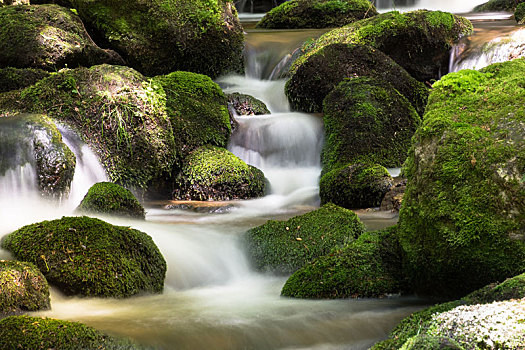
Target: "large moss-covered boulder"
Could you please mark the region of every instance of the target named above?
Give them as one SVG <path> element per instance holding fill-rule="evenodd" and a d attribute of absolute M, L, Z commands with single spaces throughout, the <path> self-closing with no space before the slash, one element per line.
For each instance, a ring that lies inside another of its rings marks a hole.
<path fill-rule="evenodd" d="M 525 24 L 525 1 L 524 3 L 520 3 L 517 7 L 514 13 L 515 20 L 519 23 L 517 24 Z"/>
<path fill-rule="evenodd" d="M 518 4 L 523 3 L 525 0 L 490 0 L 485 3 L 479 5 L 474 8 L 474 12 L 483 12 L 504 11 L 513 12 L 517 8 Z"/>
<path fill-rule="evenodd" d="M 48 117 L 38 114 L 24 114 L 0 119 L 0 175 L 5 175 L 7 171 L 17 169 L 29 163 L 34 170 L 34 188 L 27 188 L 31 190 L 36 190 L 46 197 L 59 199 L 68 196 L 75 169 L 76 161 L 74 154 L 64 142 L 56 126 Z"/>
<path fill-rule="evenodd" d="M 261 271 L 270 271 L 281 274 L 290 274 L 302 267 L 307 263 L 320 256 L 328 254 L 333 248 L 340 248 L 351 242 L 362 234 L 365 230 L 364 226 L 353 212 L 332 204 L 327 204 L 319 209 L 306 214 L 294 217 L 286 221 L 275 221 L 271 220 L 262 225 L 249 230 L 244 235 L 243 240 L 247 250 L 247 254 L 254 268 Z"/>
<path fill-rule="evenodd" d="M 377 164 L 363 163 L 353 163 L 334 169 L 322 175 L 320 182 L 320 195 L 322 204 L 331 202 L 342 207 L 351 209 L 364 208 L 379 207 L 384 196 L 390 190 L 394 183 L 392 178 L 385 167 Z"/>
<path fill-rule="evenodd" d="M 418 10 L 412 12 L 400 13 L 396 11 L 388 12 L 335 29 L 323 35 L 308 47 L 308 51 L 295 62 L 294 66 L 298 67 L 310 56 L 325 46 L 335 43 L 355 43 L 368 45 L 385 53 L 410 73 L 416 79 L 422 81 L 437 79 L 448 71 L 449 56 L 450 48 L 461 37 L 472 33 L 472 24 L 466 19 L 449 13 L 437 11 Z"/>
<path fill-rule="evenodd" d="M 231 93 L 226 95 L 228 100 L 228 105 L 234 110 L 237 115 L 262 115 L 271 113 L 264 102 L 250 95 L 239 93 Z"/>
<path fill-rule="evenodd" d="M 0 348 L 5 349 L 25 349 L 44 350 L 53 349 L 57 350 L 96 349 L 119 350 L 138 350 L 143 348 L 138 346 L 127 340 L 119 339 L 106 334 L 77 322 L 64 321 L 55 319 L 24 316 L 12 316 L 0 320 Z"/>
<path fill-rule="evenodd" d="M 294 273 L 283 286 L 282 295 L 291 297 L 316 299 L 331 298 L 381 297 L 393 293 L 399 293 L 403 285 L 402 262 L 402 253 L 396 235 L 395 227 L 380 231 L 366 232 L 345 247 L 335 249 L 328 254 L 317 258 Z"/>
<path fill-rule="evenodd" d="M 160 293 L 163 289 L 166 270 L 166 262 L 150 236 L 142 232 L 128 227 L 114 226 L 98 219 L 87 217 L 64 217 L 60 219 L 32 224 L 23 227 L 5 237 L 1 246 L 12 253 L 17 259 L 32 262 L 40 269 L 50 284 L 54 285 L 67 295 L 74 295 L 108 297 L 126 297 L 140 293 Z"/>
<path fill-rule="evenodd" d="M 374 5 L 366 0 L 289 0 L 268 12 L 257 24 L 257 28 L 276 29 L 322 28 L 339 27 L 351 23 L 358 20 L 376 15 L 377 11 Z"/>
<path fill-rule="evenodd" d="M 16 313 L 26 311 L 35 311 L 50 308 L 49 287 L 47 281 L 39 270 L 33 264 L 24 262 L 0 260 L 0 315 Z"/>
<path fill-rule="evenodd" d="M 221 200 L 244 199 L 259 197 L 264 194 L 266 187 L 266 180 L 262 171 L 246 163 L 225 149 L 208 145 L 199 148 L 194 151 L 186 158 L 181 170 L 176 180 L 175 190 L 173 194 L 174 199 L 203 200 Z"/>
<path fill-rule="evenodd" d="M 48 76 L 50 73 L 46 71 L 40 69 L 28 68 L 22 69 L 10 67 L 5 68 L 0 68 L 0 93 L 13 90 L 22 89 L 34 84 L 40 80 Z"/>
<path fill-rule="evenodd" d="M 404 171 L 409 179 L 400 214 L 400 239 L 408 258 L 407 268 L 416 292 L 440 296 L 461 296 L 488 283 L 523 272 L 525 268 L 525 133 L 525 110 L 522 101 L 525 97 L 525 59 L 492 65 L 480 71 L 465 70 L 447 75 L 434 85 L 423 122 L 414 137 Z"/>
<path fill-rule="evenodd" d="M 120 66 L 101 65 L 92 67 L 62 70 L 21 91 L 7 93 L 0 95 L 0 113 L 7 111 L 15 111 L 42 112 L 71 126 L 98 155 L 112 181 L 131 187 L 144 188 L 159 182 L 163 183 L 171 172 L 175 159 L 175 146 L 170 120 L 166 111 L 166 95 L 160 84 L 155 84 L 133 69 Z"/>
<path fill-rule="evenodd" d="M 133 194 L 127 189 L 117 184 L 109 182 L 102 182 L 94 185 L 90 188 L 85 196 L 82 200 L 77 209 L 78 211 L 88 213 L 95 213 L 140 219 L 145 219 L 145 212 L 144 208 Z"/>
<path fill-rule="evenodd" d="M 307 112 L 321 112 L 323 107 L 323 99 L 344 80 L 359 77 L 371 77 L 381 82 L 382 85 L 391 85 L 407 99 L 419 113 L 423 114 L 428 95 L 428 91 L 424 84 L 417 81 L 413 78 L 393 60 L 381 52 L 366 45 L 354 44 L 333 44 L 321 48 L 304 60 L 294 71 L 285 87 L 285 92 L 290 102 L 292 108 Z"/>
<path fill-rule="evenodd" d="M 324 173 L 348 164 L 350 162 L 363 162 L 376 163 L 386 167 L 400 167 L 405 161 L 412 137 L 420 123 L 420 118 L 408 100 L 391 86 L 372 78 L 358 78 L 342 82 L 327 96 L 324 102 L 324 109 L 325 141 L 322 152 L 322 164 Z"/>
<path fill-rule="evenodd" d="M 68 9 L 53 5 L 19 5 L 0 8 L 0 67 L 39 68 L 52 71 L 64 67 L 88 66 L 105 63 L 118 64 L 124 63 L 119 55 L 112 51 L 99 48 L 91 39 L 87 33 L 79 17 Z"/>
<path fill-rule="evenodd" d="M 243 30 L 238 19 L 236 10 L 231 0 L 159 0 L 149 1 L 131 0 L 125 1 L 103 0 L 94 2 L 90 0 L 71 0 L 87 27 L 124 57 L 129 65 L 147 75 L 165 74 L 179 70 L 191 71 L 208 75 L 214 78 L 230 71 L 242 72 L 243 62 L 242 53 L 244 41 Z"/>

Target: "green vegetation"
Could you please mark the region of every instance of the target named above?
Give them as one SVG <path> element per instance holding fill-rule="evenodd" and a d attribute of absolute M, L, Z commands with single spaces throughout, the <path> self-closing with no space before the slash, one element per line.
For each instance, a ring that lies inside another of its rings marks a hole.
<path fill-rule="evenodd" d="M 91 187 L 81 202 L 77 210 L 86 213 L 96 213 L 113 215 L 141 219 L 145 219 L 145 211 L 143 207 L 132 193 L 122 186 L 108 182 L 102 182 L 96 184 Z"/>
<path fill-rule="evenodd" d="M 407 272 L 417 293 L 448 297 L 461 296 L 491 282 L 521 273 L 525 270 L 525 169 L 525 110 L 522 101 L 525 97 L 525 59 L 516 60 L 492 65 L 480 71 L 465 70 L 447 75 L 434 85 L 422 124 L 416 133 L 404 169 L 408 182 L 399 221 L 401 243 L 407 254 Z"/>
<path fill-rule="evenodd" d="M 226 94 L 228 100 L 228 104 L 232 106 L 235 111 L 238 115 L 258 115 L 271 114 L 265 103 L 254 97 L 246 94 L 236 93 Z"/>
<path fill-rule="evenodd" d="M 94 218 L 84 217 L 63 217 L 62 219 L 42 222 L 25 226 L 5 237 L 2 243 L 2 248 L 9 250 L 17 259 L 31 262 L 37 266 L 50 283 L 54 285 L 67 295 L 97 296 L 104 297 L 125 297 L 144 292 L 159 293 L 163 291 L 166 263 L 151 237 L 142 232 L 127 227 L 115 226 Z"/>
<path fill-rule="evenodd" d="M 402 288 L 403 278 L 401 272 L 401 250 L 396 235 L 395 227 L 383 230 L 363 233 L 354 241 L 344 247 L 335 249 L 327 255 L 318 257 L 293 274 L 287 281 L 282 290 L 282 295 L 292 297 L 318 299 L 322 298 L 381 297 L 391 293 L 398 293 Z"/>
<path fill-rule="evenodd" d="M 515 20 L 519 23 L 517 24 L 525 24 L 525 2 L 523 3 L 518 4 L 514 13 Z"/>
<path fill-rule="evenodd" d="M 80 18 L 67 9 L 54 5 L 22 5 L 18 6 L 8 6 L 0 8 L 0 67 L 37 68 L 51 71 L 65 67 L 89 66 L 103 63 L 122 64 L 122 59 L 115 52 L 101 49 L 95 45 L 85 30 Z"/>
<path fill-rule="evenodd" d="M 269 221 L 263 225 L 251 229 L 244 234 L 244 242 L 253 266 L 256 270 L 270 271 L 282 274 L 288 274 L 292 273 L 317 257 L 328 254 L 334 248 L 341 247 L 357 238 L 365 231 L 364 226 L 353 212 L 332 204 L 327 204 L 319 209 L 306 214 L 294 217 L 286 221 Z"/>
<path fill-rule="evenodd" d="M 0 348 L 5 349 L 21 349 L 44 350 L 52 349 L 59 350 L 94 349 L 119 350 L 137 350 L 142 348 L 126 340 L 117 339 L 80 323 L 53 319 L 24 316 L 12 316 L 0 320 Z"/>
<path fill-rule="evenodd" d="M 518 4 L 523 3 L 523 0 L 490 0 L 483 4 L 479 5 L 474 8 L 474 12 L 484 12 L 501 11 L 505 11 L 512 12 L 517 9 Z"/>
<path fill-rule="evenodd" d="M 237 13 L 231 0 L 163 0 L 145 1 L 131 0 L 121 1 L 103 0 L 94 2 L 90 0 L 72 0 L 73 5 L 88 28 L 122 55 L 130 66 L 149 76 L 168 73 L 179 70 L 185 70 L 208 75 L 213 78 L 230 71 L 242 72 L 243 68 L 242 52 L 244 44 L 243 30 L 237 17 Z"/>
<path fill-rule="evenodd" d="M 393 180 L 387 170 L 382 166 L 377 164 L 357 163 L 353 163 L 332 170 L 326 173 L 321 177 L 320 184 L 320 195 L 322 204 L 331 202 L 342 207 L 350 209 L 379 207 L 383 198 L 393 185 Z"/>
<path fill-rule="evenodd" d="M 404 350 L 418 350 L 422 349 L 429 350 L 463 350 L 464 348 L 455 341 L 449 338 L 443 337 L 434 336 L 430 336 L 425 334 L 420 334 L 408 339 L 406 343 L 399 349 Z"/>
<path fill-rule="evenodd" d="M 361 19 L 377 15 L 377 10 L 369 1 L 365 0 L 289 0 L 274 8 L 265 15 L 257 25 L 258 28 L 275 29 L 321 28 L 339 27 Z"/>
<path fill-rule="evenodd" d="M 294 63 L 291 73 L 295 72 L 307 59 L 325 46 L 336 43 L 352 43 L 368 45 L 383 52 L 404 68 L 419 81 L 428 81 L 440 78 L 440 73 L 448 71 L 449 52 L 452 45 L 461 37 L 472 33 L 472 25 L 467 19 L 444 12 L 436 11 L 419 10 L 411 12 L 401 13 L 394 11 L 385 13 L 366 19 L 358 21 L 343 27 L 335 29 L 325 34 L 306 48 L 307 52 Z"/>
<path fill-rule="evenodd" d="M 221 200 L 246 199 L 263 196 L 266 186 L 266 180 L 261 170 L 249 165 L 225 149 L 208 145 L 199 148 L 192 152 L 186 159 L 176 180 L 176 188 L 174 194 L 174 199 L 211 200 Z"/>
<path fill-rule="evenodd" d="M 8 67 L 0 69 L 0 93 L 9 91 L 14 90 L 22 89 L 32 85 L 51 74 L 41 69 L 35 69 L 31 68 L 21 69 Z"/>
<path fill-rule="evenodd" d="M 25 311 L 35 311 L 50 308 L 49 289 L 47 281 L 39 270 L 33 264 L 24 262 L 0 260 L 0 315 L 15 313 Z"/>

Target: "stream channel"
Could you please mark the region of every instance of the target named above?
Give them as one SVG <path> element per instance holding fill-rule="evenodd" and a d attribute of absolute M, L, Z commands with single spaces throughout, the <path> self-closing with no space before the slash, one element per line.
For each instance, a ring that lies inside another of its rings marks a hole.
<path fill-rule="evenodd" d="M 385 338 L 390 330 L 404 317 L 424 306 L 429 302 L 416 297 L 393 297 L 381 299 L 339 300 L 299 300 L 280 297 L 280 290 L 287 278 L 254 272 L 251 268 L 239 243 L 239 236 L 248 229 L 272 219 L 284 219 L 315 209 L 319 204 L 318 191 L 319 161 L 323 138 L 323 129 L 321 116 L 291 112 L 283 92 L 285 80 L 270 80 L 279 64 L 308 38 L 320 36 L 324 30 L 253 30 L 253 21 L 262 15 L 241 14 L 240 18 L 245 21 L 247 49 L 247 75 L 222 77 L 217 81 L 226 91 L 248 93 L 265 101 L 273 114 L 254 117 L 238 117 L 239 127 L 232 137 L 229 149 L 247 162 L 261 168 L 271 183 L 270 193 L 262 199 L 229 203 L 206 203 L 206 209 L 193 211 L 177 209 L 164 203 L 151 203 L 147 209 L 147 220 L 143 222 L 106 217 L 101 218 L 114 224 L 131 226 L 151 235 L 169 264 L 164 292 L 159 295 L 144 295 L 121 300 L 110 299 L 65 297 L 53 289 L 51 293 L 52 310 L 31 314 L 81 322 L 114 335 L 129 337 L 142 344 L 160 349 L 364 349 Z M 61 128 L 64 138 L 77 157 L 77 168 L 70 198 L 57 205 L 42 201 L 38 196 L 31 178 L 35 175 L 29 163 L 14 169 L 0 180 L 0 238 L 25 224 L 72 215 L 82 196 L 93 183 L 105 180 L 105 175 L 92 152 L 71 132 Z M 506 35 L 505 45 L 514 40 L 513 51 L 522 44 L 515 23 L 502 13 L 479 16 L 467 14 L 476 27 L 475 36 L 465 39 L 452 53 L 451 69 L 480 68 L 494 60 L 503 60 L 516 55 L 497 43 L 501 35 Z M 464 14 L 482 1 L 422 1 L 409 1 L 411 7 L 395 9 L 401 10 L 419 8 L 439 9 Z M 370 230 L 393 225 L 397 219 L 390 213 L 359 214 Z M 391 2 L 379 1 L 379 9 L 382 13 L 393 6 Z M 490 50 L 481 47 L 495 40 L 491 47 L 496 53 L 489 57 Z M 0 258 L 9 258 L 9 253 L 0 250 Z"/>

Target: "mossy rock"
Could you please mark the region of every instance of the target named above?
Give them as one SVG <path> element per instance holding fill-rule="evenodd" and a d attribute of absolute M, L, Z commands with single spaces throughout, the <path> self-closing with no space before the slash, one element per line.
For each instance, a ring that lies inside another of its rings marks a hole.
<path fill-rule="evenodd" d="M 163 88 L 166 94 L 166 102 L 167 112 L 170 119 L 174 136 L 177 166 L 193 149 L 209 144 L 220 147 L 226 147 L 231 133 L 230 117 L 227 104 L 227 99 L 220 87 L 207 76 L 189 72 L 174 72 L 167 75 L 155 77 L 152 81 Z"/>
<path fill-rule="evenodd" d="M 516 60 L 492 65 L 480 71 L 465 70 L 447 75 L 434 85 L 423 121 L 413 139 L 413 144 L 404 167 L 408 181 L 399 220 L 400 240 L 407 255 L 407 270 L 417 293 L 445 297 L 455 297 L 463 295 L 491 282 L 521 273 L 525 270 L 525 158 L 525 110 L 522 101 L 525 97 L 525 59 Z"/>
<path fill-rule="evenodd" d="M 461 37 L 472 33 L 472 24 L 466 19 L 449 13 L 437 11 L 418 10 L 410 12 L 402 13 L 395 11 L 385 13 L 338 28 L 326 33 L 314 42 L 308 45 L 306 53 L 295 62 L 292 68 L 292 73 L 309 57 L 325 46 L 336 43 L 352 43 L 368 45 L 383 52 L 394 60 L 416 79 L 420 81 L 427 81 L 440 78 L 442 74 L 448 72 L 449 54 L 451 48 Z"/>
<path fill-rule="evenodd" d="M 133 194 L 127 189 L 117 184 L 109 182 L 102 182 L 94 185 L 90 188 L 76 210 L 86 213 L 95 213 L 112 215 L 140 219 L 145 219 L 145 212 L 144 208 Z"/>
<path fill-rule="evenodd" d="M 176 187 L 173 195 L 174 199 L 203 200 L 221 200 L 244 199 L 259 197 L 263 195 L 266 188 L 266 180 L 262 171 L 246 163 L 225 149 L 208 145 L 199 148 L 192 152 L 186 159 L 176 180 Z"/>
<path fill-rule="evenodd" d="M 398 242 L 395 227 L 380 231 L 368 232 L 362 234 L 354 241 L 342 248 L 335 249 L 327 255 L 319 257 L 312 262 L 307 264 L 292 275 L 285 284 L 281 292 L 283 296 L 299 298 L 322 299 L 374 297 L 382 297 L 388 294 L 401 292 L 403 282 L 402 271 L 402 252 Z"/>
<path fill-rule="evenodd" d="M 16 169 L 29 162 L 35 171 L 35 183 L 38 191 L 45 197 L 59 199 L 65 197 L 69 194 L 71 183 L 74 175 L 76 163 L 75 155 L 63 141 L 61 135 L 53 122 L 48 117 L 38 114 L 24 114 L 0 119 L 0 175 L 4 175 L 9 169 Z"/>
<path fill-rule="evenodd" d="M 325 128 L 325 141 L 322 152 L 321 161 L 323 168 L 323 174 L 351 163 L 361 162 L 376 163 L 386 167 L 400 167 L 405 161 L 410 145 L 411 139 L 421 120 L 409 101 L 390 85 L 371 78 L 357 78 L 342 82 L 324 99 L 323 116 Z"/>
<path fill-rule="evenodd" d="M 410 101 L 419 114 L 423 114 L 428 94 L 428 90 L 424 85 L 413 78 L 393 60 L 381 52 L 366 45 L 354 44 L 332 44 L 321 48 L 302 62 L 293 73 L 285 86 L 285 91 L 292 108 L 306 112 L 321 112 L 323 107 L 323 99 L 344 80 L 359 77 L 371 77 L 379 81 L 383 85 L 391 85 Z"/>
<path fill-rule="evenodd" d="M 10 67 L 5 68 L 0 68 L 0 93 L 9 91 L 14 90 L 22 89 L 32 85 L 46 77 L 50 74 L 49 72 L 39 69 L 28 68 L 22 69 Z"/>
<path fill-rule="evenodd" d="M 103 63 L 120 64 L 125 63 L 118 54 L 109 50 L 104 50 L 95 45 L 87 33 L 79 17 L 68 9 L 53 5 L 21 5 L 17 6 L 7 6 L 0 9 L 0 67 L 33 68 L 38 68 L 50 71 L 65 67 L 89 66 Z"/>
<path fill-rule="evenodd" d="M 377 15 L 377 11 L 374 5 L 366 0 L 289 0 L 268 12 L 257 24 L 256 28 L 275 29 L 325 28 L 339 27 L 361 19 Z"/>
<path fill-rule="evenodd" d="M 47 281 L 40 271 L 33 264 L 24 262 L 0 260 L 0 295 L 0 314 L 9 314 L 27 311 L 36 311 L 50 308 L 49 287 Z"/>
<path fill-rule="evenodd" d="M 105 297 L 126 297 L 140 293 L 160 293 L 163 289 L 166 270 L 166 262 L 150 236 L 137 230 L 126 227 L 112 225 L 98 219 L 86 217 L 64 217 L 61 219 L 42 222 L 25 226 L 6 236 L 2 242 L 2 248 L 10 251 L 17 259 L 34 263 L 42 272 L 50 284 L 54 285 L 67 295 L 75 295 Z"/>
<path fill-rule="evenodd" d="M 474 8 L 474 12 L 484 12 L 503 11 L 512 12 L 517 9 L 518 4 L 523 3 L 525 0 L 489 0 L 487 2 L 477 6 Z"/>
<path fill-rule="evenodd" d="M 73 5 L 86 25 L 95 35 L 122 55 L 130 66 L 149 76 L 164 74 L 179 70 L 190 71 L 208 75 L 213 78 L 231 71 L 243 72 L 243 58 L 242 54 L 244 43 L 243 29 L 238 19 L 236 10 L 231 0 L 164 0 L 144 1 L 134 0 L 122 1 L 102 0 L 95 3 L 90 0 L 72 0 Z"/>
<path fill-rule="evenodd" d="M 424 334 L 420 334 L 408 339 L 406 343 L 399 350 L 419 350 L 423 349 L 428 350 L 464 350 L 464 348 L 458 343 L 452 339 L 445 337 L 432 336 Z"/>
<path fill-rule="evenodd" d="M 345 208 L 351 209 L 379 207 L 384 196 L 392 187 L 394 182 L 387 169 L 382 166 L 377 164 L 361 163 L 352 163 L 332 170 L 322 176 L 320 182 L 320 195 L 322 204 L 330 202 Z"/>
<path fill-rule="evenodd" d="M 515 20 L 519 23 L 517 24 L 525 24 L 525 3 L 519 3 L 514 13 Z"/>
<path fill-rule="evenodd" d="M 364 226 L 353 212 L 332 204 L 327 204 L 319 209 L 306 214 L 294 217 L 286 221 L 269 221 L 263 225 L 248 230 L 243 237 L 244 244 L 247 249 L 247 254 L 254 268 L 260 271 L 269 271 L 280 274 L 291 274 L 316 258 L 328 254 L 332 249 L 344 246 L 360 236 L 365 230 Z"/>
<path fill-rule="evenodd" d="M 47 318 L 42 318 L 26 316 L 11 316 L 0 320 L 0 348 L 5 349 L 23 349 L 46 350 L 50 349 L 61 350 L 89 349 L 126 350 L 138 350 L 143 348 L 136 345 L 127 340 L 115 338 L 92 328 L 76 322 L 65 321 Z"/>
<path fill-rule="evenodd" d="M 234 110 L 236 114 L 241 116 L 250 115 L 263 115 L 271 113 L 267 107 L 265 103 L 254 97 L 250 95 L 238 93 L 226 94 L 229 106 Z"/>
<path fill-rule="evenodd" d="M 23 90 L 0 94 L 0 113 L 14 111 L 43 113 L 72 127 L 98 155 L 112 182 L 118 183 L 131 188 L 146 188 L 158 183 L 164 184 L 171 173 L 175 160 L 175 144 L 170 120 L 166 111 L 166 94 L 161 86 L 151 81 L 133 69 L 121 66 L 101 65 L 88 68 L 64 69 Z"/>

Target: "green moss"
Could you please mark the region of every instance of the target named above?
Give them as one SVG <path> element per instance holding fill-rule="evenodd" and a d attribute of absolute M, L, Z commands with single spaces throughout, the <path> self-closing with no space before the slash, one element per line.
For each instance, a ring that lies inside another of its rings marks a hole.
<path fill-rule="evenodd" d="M 516 9 L 514 13 L 515 20 L 519 23 L 517 24 L 525 24 L 525 3 L 520 3 L 516 8 Z"/>
<path fill-rule="evenodd" d="M 208 145 L 199 148 L 194 151 L 186 158 L 181 171 L 176 180 L 177 184 L 174 194 L 174 199 L 211 200 L 219 200 L 246 199 L 263 196 L 266 186 L 266 180 L 261 170 L 249 165 L 225 149 Z"/>
<path fill-rule="evenodd" d="M 525 111 L 521 100 L 525 98 L 524 60 L 516 60 L 493 65 L 477 72 L 467 70 L 447 75 L 434 85 L 423 123 L 415 135 L 404 170 L 409 179 L 400 214 L 400 235 L 402 244 L 408 255 L 408 269 L 415 288 L 420 293 L 444 296 L 460 296 L 491 282 L 520 273 L 525 270 L 525 245 L 524 241 L 525 221 L 525 139 Z"/>
<path fill-rule="evenodd" d="M 0 348 L 5 349 L 24 349 L 45 350 L 49 349 L 62 350 L 87 349 L 127 350 L 142 349 L 129 341 L 115 338 L 80 323 L 53 319 L 24 316 L 12 316 L 0 320 Z"/>
<path fill-rule="evenodd" d="M 447 13 L 436 11 L 419 10 L 411 12 L 401 13 L 395 11 L 381 14 L 370 18 L 358 21 L 343 27 L 335 29 L 321 36 L 314 44 L 309 46 L 309 51 L 295 62 L 292 68 L 292 73 L 303 64 L 306 59 L 325 46 L 336 43 L 354 43 L 368 45 L 385 53 L 405 69 L 418 80 L 423 81 L 440 78 L 440 73 L 448 71 L 449 52 L 452 45 L 461 37 L 472 33 L 472 24 L 464 18 Z"/>
<path fill-rule="evenodd" d="M 400 273 L 402 264 L 400 247 L 396 237 L 395 227 L 384 230 L 364 233 L 345 247 L 335 249 L 327 255 L 319 257 L 296 272 L 288 279 L 281 292 L 282 295 L 298 298 L 311 298 L 315 299 L 324 298 L 381 297 L 388 294 L 401 292 L 404 277 Z"/>
<path fill-rule="evenodd" d="M 398 167 L 402 165 L 406 158 L 411 138 L 420 122 L 419 117 L 410 103 L 395 89 L 381 81 L 370 78 L 357 78 L 341 82 L 324 100 L 323 116 L 325 128 L 325 142 L 323 146 L 322 155 L 323 175 L 331 172 L 346 166 L 350 163 L 364 162 L 369 163 L 376 163 L 386 167 Z M 335 179 L 336 171 L 329 176 Z"/>
<path fill-rule="evenodd" d="M 253 266 L 258 270 L 270 271 L 282 274 L 288 274 L 292 273 L 317 257 L 328 254 L 334 248 L 341 247 L 355 239 L 365 231 L 364 226 L 353 212 L 328 203 L 319 209 L 303 215 L 297 216 L 286 221 L 269 221 L 265 224 L 249 230 L 245 234 L 243 239 Z"/>
<path fill-rule="evenodd" d="M 381 86 L 386 84 L 392 86 L 408 99 L 419 114 L 423 114 L 429 92 L 424 85 L 413 78 L 393 60 L 381 52 L 368 46 L 356 44 L 333 44 L 321 48 L 307 58 L 292 75 L 285 87 L 285 92 L 291 104 L 292 108 L 307 112 L 321 112 L 323 107 L 323 101 L 327 95 L 337 87 L 339 83 L 347 79 L 359 77 L 371 77 L 379 81 Z"/>
<path fill-rule="evenodd" d="M 339 27 L 353 22 L 357 20 L 373 16 L 377 14 L 376 8 L 369 2 L 365 0 L 291 0 L 285 2 L 269 11 L 257 24 L 257 28 L 277 29 L 319 28 Z"/>
<path fill-rule="evenodd" d="M 76 210 L 87 213 L 98 213 L 142 219 L 145 219 L 145 211 L 143 207 L 131 192 L 122 186 L 108 182 L 103 182 L 95 184 L 91 187 Z"/>
<path fill-rule="evenodd" d="M 473 12 L 485 12 L 500 11 L 504 11 L 513 12 L 516 8 L 518 4 L 523 3 L 523 0 L 490 0 L 487 2 L 482 4 L 475 7 Z"/>
<path fill-rule="evenodd" d="M 160 293 L 163 289 L 166 263 L 152 239 L 144 233 L 127 227 L 114 226 L 97 219 L 86 217 L 63 217 L 62 219 L 42 222 L 26 226 L 5 237 L 2 243 L 2 248 L 9 250 L 17 259 L 32 262 L 40 269 L 49 282 L 68 295 L 119 297 L 125 297 L 144 292 Z"/>
<path fill-rule="evenodd" d="M 131 66 L 148 75 L 166 74 L 178 70 L 185 70 L 205 74 L 214 78 L 230 71 L 243 71 L 243 62 L 242 53 L 244 42 L 243 30 L 237 17 L 237 13 L 231 0 L 173 0 L 135 1 L 116 1 L 106 0 L 94 2 L 89 0 L 73 0 L 72 2 L 86 26 L 122 55 Z"/>
<path fill-rule="evenodd" d="M 0 69 L 0 93 L 8 91 L 22 89 L 34 84 L 40 80 L 48 76 L 50 73 L 40 69 L 35 69 L 29 68 L 23 69 L 19 69 L 11 67 Z"/>
<path fill-rule="evenodd" d="M 24 311 L 35 311 L 50 308 L 49 289 L 47 282 L 43 275 L 33 264 L 24 262 L 0 260 L 0 295 L 0 314 L 9 314 Z"/>
<path fill-rule="evenodd" d="M 403 346 L 399 349 L 404 350 L 417 350 L 421 349 L 436 350 L 446 349 L 453 350 L 463 350 L 464 348 L 455 341 L 449 338 L 425 335 L 420 334 L 408 339 Z"/>

